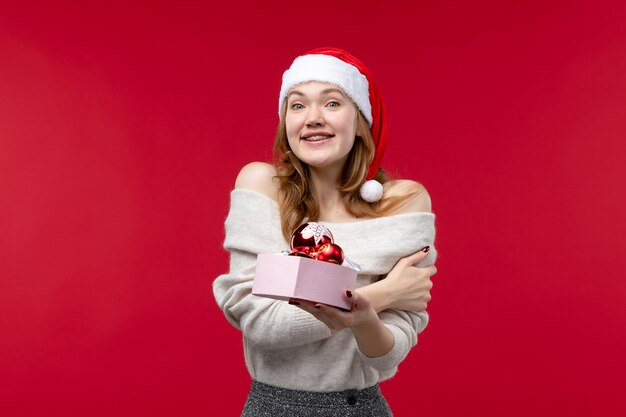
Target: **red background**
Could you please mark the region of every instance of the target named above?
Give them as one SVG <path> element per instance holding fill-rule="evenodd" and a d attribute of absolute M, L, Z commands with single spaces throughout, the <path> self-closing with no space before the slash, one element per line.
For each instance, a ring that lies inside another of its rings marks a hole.
<path fill-rule="evenodd" d="M 429 326 L 395 378 L 381 385 L 397 416 L 626 416 L 626 309 L 624 192 L 626 149 L 626 7 L 622 1 L 474 2 L 439 0 L 399 4 L 352 2 L 227 2 L 216 4 L 169 1 L 88 5 L 83 2 L 2 2 L 0 13 L 0 414 L 4 416 L 174 416 L 239 415 L 249 385 L 239 332 L 228 324 L 212 298 L 211 281 L 227 269 L 227 254 L 221 248 L 230 190 L 240 166 L 252 160 L 268 160 L 277 119 L 277 96 L 282 72 L 296 55 L 314 47 L 330 45 L 347 49 L 370 66 L 384 92 L 390 120 L 390 142 L 384 165 L 392 171 L 426 184 L 437 216 L 439 257 Z"/>

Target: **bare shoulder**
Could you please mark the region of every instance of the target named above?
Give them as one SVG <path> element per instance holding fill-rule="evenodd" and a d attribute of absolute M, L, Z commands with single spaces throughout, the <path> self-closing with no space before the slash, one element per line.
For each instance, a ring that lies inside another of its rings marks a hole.
<path fill-rule="evenodd" d="M 244 166 L 240 171 L 237 177 L 235 184 L 235 189 L 247 189 L 261 193 L 277 201 L 278 200 L 279 184 L 278 180 L 274 178 L 277 173 L 275 167 L 270 164 L 262 162 L 253 162 Z"/>
<path fill-rule="evenodd" d="M 395 196 L 401 197 L 411 194 L 416 194 L 407 203 L 400 207 L 396 213 L 427 212 L 432 213 L 432 205 L 430 197 L 425 187 L 420 183 L 410 180 L 393 180 L 384 184 L 384 191 L 386 195 L 394 197 Z"/>

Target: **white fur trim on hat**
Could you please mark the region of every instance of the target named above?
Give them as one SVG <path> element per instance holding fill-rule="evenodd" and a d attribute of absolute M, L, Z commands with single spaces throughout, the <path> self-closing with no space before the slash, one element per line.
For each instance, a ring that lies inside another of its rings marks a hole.
<path fill-rule="evenodd" d="M 372 114 L 371 105 L 369 99 L 369 84 L 367 78 L 354 66 L 345 62 L 338 58 L 332 56 L 320 54 L 311 54 L 298 57 L 294 60 L 290 68 L 283 74 L 279 100 L 279 118 L 283 104 L 290 89 L 296 85 L 310 81 L 328 82 L 338 86 L 351 98 L 362 113 L 371 126 L 372 124 Z"/>
<path fill-rule="evenodd" d="M 383 194 L 383 187 L 381 183 L 376 180 L 372 179 L 364 182 L 360 188 L 360 194 L 363 199 L 368 202 L 373 203 L 378 201 L 382 198 Z"/>

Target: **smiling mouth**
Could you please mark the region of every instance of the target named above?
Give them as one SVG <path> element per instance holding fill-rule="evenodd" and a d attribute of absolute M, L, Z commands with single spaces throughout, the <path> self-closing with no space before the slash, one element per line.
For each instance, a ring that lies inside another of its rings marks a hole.
<path fill-rule="evenodd" d="M 304 137 L 300 139 L 309 142 L 317 142 L 328 139 L 329 139 L 335 136 L 333 135 L 311 135 L 313 136 Z"/>

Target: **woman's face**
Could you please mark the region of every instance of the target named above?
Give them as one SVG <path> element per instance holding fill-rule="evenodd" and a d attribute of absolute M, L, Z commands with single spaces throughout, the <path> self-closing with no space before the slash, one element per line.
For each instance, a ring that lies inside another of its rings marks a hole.
<path fill-rule="evenodd" d="M 285 118 L 286 131 L 289 145 L 294 154 L 302 161 L 311 167 L 322 168 L 342 168 L 353 145 L 357 134 L 357 109 L 353 102 L 337 87 L 331 84 L 313 81 L 295 86 L 289 93 L 287 99 L 287 110 Z"/>

